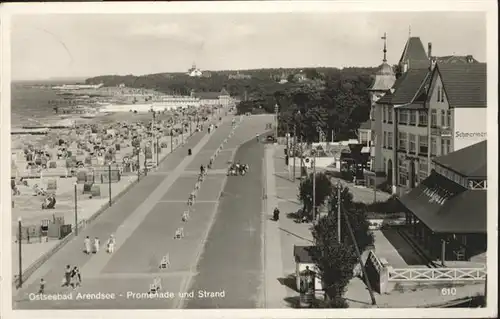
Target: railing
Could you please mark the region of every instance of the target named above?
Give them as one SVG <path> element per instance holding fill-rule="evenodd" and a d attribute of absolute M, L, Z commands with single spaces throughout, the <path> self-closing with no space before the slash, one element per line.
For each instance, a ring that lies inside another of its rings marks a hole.
<path fill-rule="evenodd" d="M 460 281 L 481 281 L 486 279 L 486 268 L 414 268 L 394 269 L 388 269 L 389 281 Z"/>
<path fill-rule="evenodd" d="M 376 269 L 379 274 L 380 274 L 383 268 L 383 264 L 382 263 L 372 250 L 369 252 L 369 256 L 368 258 L 372 263 Z"/>

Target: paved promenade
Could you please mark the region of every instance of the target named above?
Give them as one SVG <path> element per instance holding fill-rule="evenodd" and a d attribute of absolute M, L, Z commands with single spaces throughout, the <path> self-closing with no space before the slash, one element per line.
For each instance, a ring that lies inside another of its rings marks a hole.
<path fill-rule="evenodd" d="M 213 134 L 197 133 L 184 148 L 184 152 L 175 152 L 165 160 L 156 172 L 148 174 L 144 179 L 74 240 L 67 245 L 33 275 L 14 299 L 14 308 L 23 309 L 75 309 L 88 308 L 92 309 L 127 308 L 174 308 L 183 306 L 183 298 L 178 294 L 188 290 L 196 273 L 201 270 L 202 266 L 197 270 L 196 265 L 205 245 L 205 240 L 217 210 L 217 201 L 226 178 L 227 162 L 238 145 L 255 134 L 254 120 L 246 120 L 233 136 L 234 142 L 229 141 L 217 158 L 213 168 L 201 186 L 190 220 L 185 224 L 181 220 L 182 213 L 186 207 L 187 196 L 192 190 L 201 164 L 206 165 L 215 151 L 232 130 L 229 118 Z M 102 246 L 112 232 L 117 237 L 117 249 L 113 255 L 109 255 L 102 251 L 98 255 L 88 256 L 82 253 L 84 236 L 101 238 Z M 74 292 L 60 286 L 65 264 L 81 266 L 83 285 Z M 29 294 L 37 291 L 39 278 L 44 278 L 47 283 L 46 294 L 71 293 L 75 298 L 71 301 L 29 301 Z M 155 277 L 162 281 L 163 298 L 145 299 L 135 294 L 147 292 Z M 106 300 L 74 300 L 78 293 L 103 293 L 114 294 L 113 298 Z M 171 267 L 166 270 L 159 270 L 160 258 L 168 253 L 170 257 Z M 178 227 L 184 227 L 185 238 L 178 240 L 173 239 L 175 231 Z M 187 148 L 193 148 L 193 156 L 187 157 Z M 266 124 L 256 125 L 264 128 Z M 208 246 L 211 240 L 206 240 Z"/>

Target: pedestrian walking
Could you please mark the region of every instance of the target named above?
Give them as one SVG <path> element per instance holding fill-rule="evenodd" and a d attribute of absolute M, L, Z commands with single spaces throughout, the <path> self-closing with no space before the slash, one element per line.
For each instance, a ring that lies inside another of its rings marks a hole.
<path fill-rule="evenodd" d="M 62 286 L 66 286 L 66 287 L 70 285 L 71 280 L 71 276 L 72 270 L 70 265 L 67 265 L 65 269 L 64 275 L 62 283 Z"/>
<path fill-rule="evenodd" d="M 76 289 L 80 284 L 78 277 L 78 270 L 77 266 L 74 266 L 71 272 L 71 284 L 70 284 L 73 289 Z"/>
<path fill-rule="evenodd" d="M 114 252 L 115 243 L 115 239 L 113 233 L 108 240 L 107 245 L 107 252 L 111 254 L 112 253 Z"/>
<path fill-rule="evenodd" d="M 94 240 L 93 247 L 94 245 L 93 249 L 93 253 L 96 254 L 99 252 L 100 245 L 100 241 L 98 237 L 95 237 Z"/>
<path fill-rule="evenodd" d="M 45 286 L 45 282 L 43 278 L 41 278 L 40 281 L 39 290 L 39 294 L 44 294 Z"/>
<path fill-rule="evenodd" d="M 89 236 L 86 236 L 85 240 L 84 238 L 84 251 L 86 254 L 90 254 L 91 252 L 91 242 Z"/>

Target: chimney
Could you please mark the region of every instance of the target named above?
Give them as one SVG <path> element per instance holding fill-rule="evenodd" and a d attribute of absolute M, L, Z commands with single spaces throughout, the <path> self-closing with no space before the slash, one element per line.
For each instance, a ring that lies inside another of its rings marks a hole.
<path fill-rule="evenodd" d="M 428 58 L 431 58 L 432 56 L 432 44 L 430 41 L 428 44 Z"/>

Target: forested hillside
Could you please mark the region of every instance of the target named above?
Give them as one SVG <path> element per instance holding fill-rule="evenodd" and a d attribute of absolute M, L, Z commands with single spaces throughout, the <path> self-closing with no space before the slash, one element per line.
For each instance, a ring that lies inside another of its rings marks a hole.
<path fill-rule="evenodd" d="M 329 139 L 334 130 L 334 139 L 338 140 L 356 136 L 356 131 L 360 124 L 369 119 L 370 103 L 367 89 L 371 83 L 375 68 L 306 68 L 304 69 L 274 69 L 240 70 L 238 73 L 251 76 L 249 79 L 230 79 L 229 74 L 236 74 L 236 71 L 218 71 L 210 72 L 210 77 L 191 77 L 182 73 L 163 73 L 138 76 L 130 75 L 123 76 L 113 75 L 105 75 L 87 79 L 86 84 L 97 84 L 102 83 L 106 86 L 116 86 L 123 84 L 128 87 L 153 89 L 169 94 L 188 95 L 193 90 L 200 92 L 215 92 L 225 88 L 232 96 L 241 99 L 238 108 L 239 113 L 254 112 L 273 112 L 276 104 L 280 106 L 280 136 L 287 130 L 293 134 L 295 124 L 306 140 L 314 141 L 318 139 L 317 127 L 321 128 Z M 294 77 L 298 74 L 304 75 L 306 80 L 297 81 Z M 279 82 L 284 79 L 288 80 L 287 84 Z"/>

